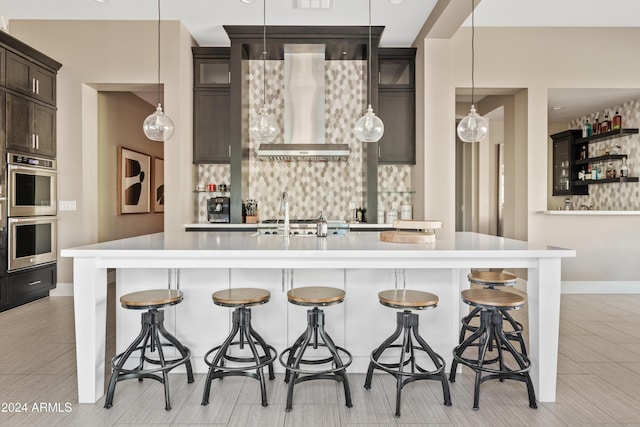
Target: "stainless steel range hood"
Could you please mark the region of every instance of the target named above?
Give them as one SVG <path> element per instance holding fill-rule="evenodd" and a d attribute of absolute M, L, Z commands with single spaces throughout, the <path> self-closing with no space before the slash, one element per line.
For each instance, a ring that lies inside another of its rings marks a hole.
<path fill-rule="evenodd" d="M 265 160 L 346 160 L 350 152 L 348 144 L 325 144 L 325 44 L 291 44 L 285 45 L 284 56 L 284 73 L 285 77 L 284 88 L 284 117 L 285 121 L 284 138 L 284 143 L 260 144 L 258 151 L 258 158 Z"/>

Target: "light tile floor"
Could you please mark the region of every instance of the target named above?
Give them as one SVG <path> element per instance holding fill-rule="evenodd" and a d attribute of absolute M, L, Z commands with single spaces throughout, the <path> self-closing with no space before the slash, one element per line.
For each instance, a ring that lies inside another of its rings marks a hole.
<path fill-rule="evenodd" d="M 540 403 L 536 411 L 528 407 L 524 384 L 514 382 L 488 382 L 483 384 L 479 411 L 472 410 L 473 377 L 463 373 L 451 387 L 453 406 L 444 407 L 439 383 L 424 381 L 408 385 L 403 392 L 402 417 L 394 418 L 394 381 L 389 375 L 376 375 L 370 392 L 363 388 L 364 374 L 350 374 L 354 408 L 345 408 L 341 385 L 330 381 L 313 381 L 296 386 L 293 412 L 285 413 L 286 387 L 280 375 L 268 384 L 269 407 L 260 406 L 259 386 L 253 379 L 237 377 L 214 382 L 210 404 L 204 407 L 200 405 L 204 375 L 196 375 L 196 382 L 188 385 L 181 375 L 171 375 L 172 411 L 164 411 L 162 386 L 152 381 L 127 381 L 118 384 L 114 406 L 108 410 L 102 408 L 103 400 L 95 404 L 77 404 L 73 319 L 73 300 L 69 297 L 47 298 L 0 314 L 0 425 L 14 426 L 211 425 L 242 426 L 384 426 L 392 425 L 505 426 L 533 426 L 640 425 L 640 328 L 636 320 L 640 314 L 640 295 L 562 295 L 557 403 Z M 526 319 L 526 311 L 521 311 L 520 319 Z"/>

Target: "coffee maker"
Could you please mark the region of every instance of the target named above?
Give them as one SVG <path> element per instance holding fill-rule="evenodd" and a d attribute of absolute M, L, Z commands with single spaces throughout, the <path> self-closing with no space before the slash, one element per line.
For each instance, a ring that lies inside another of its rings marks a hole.
<path fill-rule="evenodd" d="M 207 199 L 207 212 L 208 222 L 213 223 L 230 223 L 230 197 L 215 197 Z"/>

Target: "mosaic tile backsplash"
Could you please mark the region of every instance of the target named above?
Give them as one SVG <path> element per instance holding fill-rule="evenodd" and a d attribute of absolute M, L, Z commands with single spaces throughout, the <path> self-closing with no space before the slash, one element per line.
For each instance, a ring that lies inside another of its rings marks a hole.
<path fill-rule="evenodd" d="M 589 185 L 589 195 L 579 196 L 570 196 L 573 208 L 577 209 L 581 206 L 588 206 L 595 210 L 640 210 L 640 182 L 630 183 L 608 183 Z M 629 176 L 640 176 L 640 135 L 634 134 L 614 139 L 601 141 L 589 144 L 589 157 L 596 157 L 605 146 L 619 145 L 619 153 L 628 155 L 627 164 L 629 168 Z M 595 119 L 603 120 L 604 116 L 608 114 L 610 121 L 617 111 L 622 117 L 622 128 L 640 128 L 640 100 L 633 100 L 577 119 L 568 123 L 571 129 L 580 129 L 583 123 L 588 119 L 590 123 L 594 123 Z M 621 161 L 613 161 L 613 167 L 619 171 Z"/>
<path fill-rule="evenodd" d="M 325 217 L 331 219 L 344 219 L 349 217 L 349 204 L 354 203 L 356 207 L 364 206 L 363 193 L 362 162 L 364 145 L 356 139 L 353 130 L 355 123 L 365 110 L 366 94 L 365 79 L 366 61 L 325 61 L 325 113 L 326 125 L 325 144 L 348 144 L 352 153 L 346 162 L 298 161 L 287 162 L 257 160 L 258 142 L 250 140 L 249 187 L 244 198 L 257 200 L 260 220 L 279 217 L 280 195 L 284 190 L 289 194 L 290 218 L 316 218 L 322 210 Z M 410 166 L 382 165 L 378 169 L 379 194 L 378 201 L 380 210 L 390 209 L 393 204 L 411 204 L 411 175 Z M 284 101 L 283 97 L 284 61 L 266 61 L 266 106 L 275 117 L 281 132 L 274 142 L 283 142 L 284 118 Z M 258 114 L 263 98 L 262 61 L 250 61 L 248 77 L 249 99 L 247 106 L 251 115 Z M 197 183 L 230 183 L 230 165 L 203 164 L 198 166 Z M 207 193 L 201 193 L 198 198 L 195 215 L 197 222 L 206 222 L 206 207 Z M 378 213 L 366 213 L 370 218 Z"/>

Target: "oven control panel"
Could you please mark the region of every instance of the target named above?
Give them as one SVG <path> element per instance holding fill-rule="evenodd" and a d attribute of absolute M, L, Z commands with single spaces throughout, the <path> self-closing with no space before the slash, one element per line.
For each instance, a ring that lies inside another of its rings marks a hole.
<path fill-rule="evenodd" d="M 37 157 L 27 156 L 19 154 L 8 153 L 8 163 L 13 164 L 18 164 L 32 166 L 49 169 L 56 169 L 55 160 L 46 159 Z"/>

